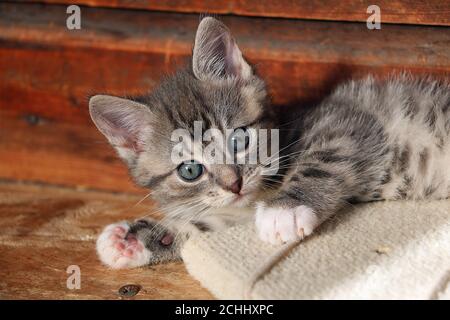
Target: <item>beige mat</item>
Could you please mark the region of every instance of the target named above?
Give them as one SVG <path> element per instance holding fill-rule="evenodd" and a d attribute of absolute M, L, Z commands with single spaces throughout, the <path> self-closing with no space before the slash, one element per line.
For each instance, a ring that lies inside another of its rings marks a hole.
<path fill-rule="evenodd" d="M 188 271 L 219 299 L 240 299 L 245 298 L 262 299 L 450 299 L 450 200 L 429 202 L 398 201 L 374 203 L 359 205 L 322 226 L 316 234 L 293 248 L 270 246 L 259 241 L 252 225 L 238 226 L 222 232 L 204 234 L 189 240 L 182 253 Z M 271 261 L 277 253 L 281 256 L 279 261 Z"/>

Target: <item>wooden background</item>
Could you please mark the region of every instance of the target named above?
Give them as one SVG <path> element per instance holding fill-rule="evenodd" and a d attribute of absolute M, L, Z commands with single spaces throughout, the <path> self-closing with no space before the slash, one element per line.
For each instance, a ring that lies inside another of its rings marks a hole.
<path fill-rule="evenodd" d="M 406 0 L 376 1 L 381 8 L 382 30 L 367 30 L 365 22 L 368 16 L 366 9 L 374 1 L 326 0 L 273 1 L 179 0 L 143 1 L 111 0 L 26 0 L 0 2 L 0 179 L 30 181 L 77 187 L 129 192 L 140 192 L 129 180 L 126 170 L 89 119 L 87 103 L 89 96 L 96 93 L 127 94 L 150 91 L 163 75 L 188 59 L 200 13 L 224 14 L 223 20 L 232 30 L 243 52 L 269 84 L 275 107 L 295 103 L 300 107 L 323 98 L 340 80 L 372 73 L 382 76 L 394 71 L 407 70 L 416 74 L 430 74 L 448 79 L 450 71 L 450 0 L 413 1 Z M 66 8 L 68 4 L 80 4 L 82 30 L 67 30 L 66 25 Z"/>

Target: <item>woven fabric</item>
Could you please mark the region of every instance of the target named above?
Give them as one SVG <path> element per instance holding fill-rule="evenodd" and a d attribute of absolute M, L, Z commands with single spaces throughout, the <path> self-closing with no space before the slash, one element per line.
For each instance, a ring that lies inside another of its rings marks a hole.
<path fill-rule="evenodd" d="M 191 238 L 184 247 L 182 254 L 188 271 L 219 299 L 241 299 L 245 298 L 262 299 L 450 299 L 450 200 L 424 202 L 402 201 L 389 201 L 357 205 L 353 209 L 341 213 L 332 220 L 324 224 L 315 234 L 290 250 L 284 258 L 277 262 L 269 269 L 251 286 L 250 279 L 280 251 L 280 247 L 266 244 L 259 241 L 252 224 L 238 226 L 219 232 L 207 233 Z"/>

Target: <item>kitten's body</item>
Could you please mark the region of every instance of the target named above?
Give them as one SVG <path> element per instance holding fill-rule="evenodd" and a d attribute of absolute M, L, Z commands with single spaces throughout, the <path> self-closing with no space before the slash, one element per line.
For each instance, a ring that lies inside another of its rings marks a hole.
<path fill-rule="evenodd" d="M 176 258 L 179 247 L 189 233 L 207 229 L 217 229 L 252 217 L 256 208 L 256 224 L 261 240 L 273 243 L 291 241 L 309 235 L 318 225 L 341 209 L 348 203 L 392 199 L 440 199 L 450 197 L 450 85 L 429 80 L 415 80 L 407 76 L 393 77 L 386 81 L 376 81 L 370 77 L 360 81 L 352 81 L 340 86 L 317 107 L 306 111 L 291 121 L 281 122 L 268 103 L 263 82 L 252 73 L 225 27 L 210 17 L 201 22 L 197 35 L 192 69 L 180 72 L 165 82 L 150 96 L 136 99 L 132 101 L 104 96 L 91 101 L 91 113 L 95 122 L 129 165 L 131 173 L 139 184 L 151 187 L 155 198 L 160 201 L 173 221 L 178 221 L 162 231 L 154 222 L 139 222 L 106 228 L 98 242 L 98 251 L 103 262 L 112 267 L 128 267 L 169 260 Z M 191 130 L 194 120 L 202 120 L 207 127 L 228 128 L 248 127 L 280 129 L 280 169 L 275 175 L 261 176 L 264 165 L 219 165 L 207 167 L 209 176 L 189 185 L 181 183 L 171 171 L 173 166 L 160 159 L 169 156 L 172 145 L 164 140 L 169 140 L 171 131 L 181 127 Z M 230 192 L 230 186 L 238 179 L 243 183 L 237 192 Z M 212 50 L 208 38 L 215 44 L 219 40 L 224 42 Z M 232 54 L 217 62 L 217 55 L 222 54 Z M 133 112 L 124 111 L 127 104 L 133 104 Z M 171 238 L 170 233 L 181 233 L 176 239 Z"/>
<path fill-rule="evenodd" d="M 340 197 L 346 200 L 363 201 L 406 199 L 439 199 L 448 197 L 450 192 L 450 86 L 431 80 L 418 80 L 408 76 L 401 75 L 384 81 L 376 81 L 371 77 L 358 81 L 351 81 L 341 85 L 316 108 L 306 113 L 299 121 L 296 128 L 302 131 L 300 142 L 294 146 L 295 151 L 302 150 L 302 154 L 295 161 L 298 167 L 289 174 L 298 174 L 302 166 L 324 171 L 322 174 L 317 173 L 315 178 L 339 177 L 348 193 Z"/>

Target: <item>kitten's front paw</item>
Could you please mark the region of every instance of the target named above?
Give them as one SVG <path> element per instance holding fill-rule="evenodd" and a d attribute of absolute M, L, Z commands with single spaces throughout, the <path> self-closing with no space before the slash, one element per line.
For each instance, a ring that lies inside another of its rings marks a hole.
<path fill-rule="evenodd" d="M 259 205 L 256 211 L 256 226 L 260 239 L 271 244 L 279 244 L 285 242 L 289 242 L 298 240 L 310 235 L 318 225 L 318 218 L 312 209 L 303 205 L 294 208 L 268 207 L 264 207 L 263 205 Z"/>
<path fill-rule="evenodd" d="M 108 266 L 114 269 L 139 267 L 148 264 L 151 258 L 152 254 L 136 236 L 128 232 L 130 228 L 129 224 L 125 222 L 108 225 L 102 232 L 97 240 L 97 249 L 98 255 L 101 261 Z"/>

